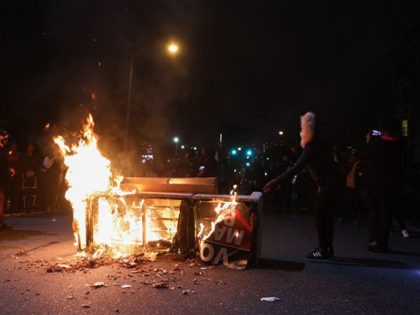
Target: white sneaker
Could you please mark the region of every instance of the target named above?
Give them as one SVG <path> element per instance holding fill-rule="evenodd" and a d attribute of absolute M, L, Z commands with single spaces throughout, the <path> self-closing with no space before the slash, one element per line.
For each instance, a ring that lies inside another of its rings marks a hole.
<path fill-rule="evenodd" d="M 410 235 L 407 229 L 405 229 L 401 230 L 401 231 L 403 238 L 409 238 L 410 236 Z"/>

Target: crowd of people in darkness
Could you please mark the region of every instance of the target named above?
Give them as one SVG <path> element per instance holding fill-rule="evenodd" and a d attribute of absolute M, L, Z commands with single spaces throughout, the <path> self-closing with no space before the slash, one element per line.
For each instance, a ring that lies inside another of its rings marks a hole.
<path fill-rule="evenodd" d="M 69 205 L 65 200 L 64 195 L 66 188 L 64 177 L 65 173 L 65 169 L 63 161 L 55 146 L 49 141 L 42 146 L 37 142 L 29 142 L 21 146 L 10 137 L 9 133 L 5 130 L 1 129 L 1 174 L 1 204 L 2 214 L 6 213 L 14 215 L 25 215 L 46 212 L 53 212 L 64 209 L 69 209 Z M 4 224 L 2 228 L 7 228 Z"/>
<path fill-rule="evenodd" d="M 417 208 L 420 188 L 420 165 L 412 165 L 409 170 L 403 169 L 401 140 L 394 125 L 383 125 L 380 131 L 369 131 L 362 147 L 347 146 L 343 149 L 334 143 L 321 143 L 316 131 L 315 114 L 308 113 L 302 117 L 301 142 L 292 146 L 284 141 L 264 143 L 260 145 L 237 146 L 227 151 L 219 146 L 178 150 L 169 154 L 139 154 L 133 176 L 146 177 L 217 177 L 219 194 L 228 194 L 236 184 L 238 194 L 249 194 L 254 191 L 264 192 L 265 212 L 277 213 L 315 214 L 320 246 L 307 255 L 311 258 L 327 258 L 333 255 L 332 239 L 333 221 L 357 225 L 364 219 L 370 228 L 368 249 L 375 251 L 387 251 L 389 232 L 393 224 L 399 228 L 403 237 L 410 237 L 405 221 L 407 217 L 419 219 Z M 53 212 L 69 206 L 64 197 L 66 186 L 64 178 L 66 170 L 61 157 L 51 138 L 44 143 L 30 142 L 22 145 L 10 140 L 10 136 L 6 130 L 0 129 L 1 164 L 0 177 L 0 229 L 8 228 L 2 221 L 4 213 L 15 214 L 29 214 L 40 211 Z M 307 136 L 304 126 L 305 120 L 311 130 Z"/>
<path fill-rule="evenodd" d="M 171 154 L 156 157 L 152 160 L 143 164 L 136 176 L 157 177 L 217 177 L 219 185 L 218 193 L 225 194 L 231 192 L 233 185 L 237 185 L 238 194 L 249 194 L 253 191 L 262 191 L 266 183 L 294 165 L 302 151 L 300 144 L 294 145 L 288 144 L 283 141 L 263 143 L 259 146 L 252 145 L 246 146 L 237 146 L 228 150 L 223 150 L 219 147 L 209 147 L 196 150 L 190 149 L 179 150 L 177 155 Z M 372 157 L 366 157 L 366 151 L 370 145 L 361 139 L 362 145 L 358 147 L 350 146 L 341 147 L 334 143 L 330 144 L 328 150 L 331 159 L 339 170 L 343 179 L 343 188 L 339 192 L 340 202 L 335 211 L 335 215 L 339 223 L 358 225 L 362 219 L 366 220 L 369 214 L 368 181 L 368 174 L 372 169 Z M 281 213 L 313 213 L 315 209 L 316 184 L 310 170 L 305 167 L 294 175 L 264 194 L 264 202 L 266 211 Z M 397 210 L 394 217 L 396 224 L 401 228 L 401 232 L 405 237 L 409 236 L 404 217 L 419 218 L 416 207 L 419 198 L 420 182 L 419 169 L 414 166 L 400 185 L 400 190 Z M 380 137 L 372 136 L 374 142 Z"/>

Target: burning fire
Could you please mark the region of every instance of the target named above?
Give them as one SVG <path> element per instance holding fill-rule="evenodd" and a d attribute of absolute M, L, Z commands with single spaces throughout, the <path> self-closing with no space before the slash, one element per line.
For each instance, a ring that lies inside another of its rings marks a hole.
<path fill-rule="evenodd" d="M 79 143 L 70 147 L 66 145 L 64 138 L 61 135 L 54 138 L 55 143 L 59 146 L 61 152 L 64 158 L 64 162 L 68 169 L 66 175 L 66 179 L 68 183 L 68 189 L 65 195 L 66 199 L 70 201 L 73 209 L 73 229 L 79 250 L 83 250 L 86 246 L 86 211 L 87 201 L 90 195 L 95 193 L 104 192 L 110 189 L 112 174 L 110 168 L 110 161 L 103 157 L 99 151 L 97 145 L 97 138 L 93 131 L 94 124 L 92 116 L 90 114 L 80 136 Z"/>
<path fill-rule="evenodd" d="M 255 218 L 250 213 L 250 209 L 243 203 L 238 203 L 236 199 L 236 186 L 231 192 L 231 201 L 223 201 L 217 202 L 216 200 L 208 202 L 206 207 L 208 211 L 200 216 L 200 230 L 196 236 L 199 240 L 200 257 L 202 261 L 213 264 L 217 264 L 222 261 L 224 265 L 242 269 L 245 268 L 248 262 L 247 258 L 252 248 L 252 234 L 254 229 L 253 224 Z M 233 265 L 229 262 L 232 258 L 235 262 L 235 255 L 237 260 Z M 212 203 L 217 204 L 212 208 Z"/>
<path fill-rule="evenodd" d="M 203 223 L 200 223 L 200 229 L 198 233 L 197 234 L 197 238 L 201 238 L 201 242 L 205 242 L 214 232 L 217 224 L 225 220 L 226 220 L 230 219 L 225 215 L 224 214 L 225 212 L 230 214 L 231 212 L 236 210 L 235 209 L 237 204 L 236 200 L 237 192 L 237 185 L 233 185 L 233 189 L 230 192 L 231 197 L 231 201 L 229 202 L 219 202 L 215 208 L 214 210 L 216 213 L 216 220 L 211 222 L 211 228 L 209 232 L 203 237 L 201 236 L 204 234 L 205 226 Z"/>
<path fill-rule="evenodd" d="M 66 144 L 66 140 L 62 136 L 58 136 L 53 139 L 60 149 L 67 167 L 66 178 L 68 189 L 65 195 L 66 199 L 70 201 L 73 209 L 73 230 L 79 254 L 84 255 L 88 252 L 93 253 L 93 258 L 99 257 L 106 253 L 115 258 L 132 255 L 137 247 L 141 245 L 144 249 L 146 245 L 155 251 L 167 247 L 171 244 L 177 232 L 178 221 L 182 200 L 177 199 L 141 198 L 139 193 L 122 191 L 119 186 L 124 178 L 114 176 L 111 170 L 110 161 L 103 156 L 98 148 L 98 139 L 93 130 L 94 126 L 93 117 L 89 115 L 79 136 L 78 142 L 70 146 Z M 231 190 L 231 201 L 219 201 L 216 206 L 213 202 L 208 203 L 209 215 L 202 216 L 198 234 L 197 232 L 196 237 L 200 242 L 200 255 L 203 261 L 211 261 L 216 264 L 222 257 L 224 263 L 227 262 L 228 248 L 235 248 L 240 250 L 249 251 L 251 247 L 250 235 L 254 229 L 247 220 L 250 210 L 242 203 L 236 203 L 236 185 Z M 213 258 L 217 245 L 221 248 Z"/>
<path fill-rule="evenodd" d="M 66 199 L 70 201 L 73 209 L 73 230 L 78 248 L 84 255 L 84 250 L 91 244 L 100 247 L 93 257 L 103 254 L 105 246 L 112 249 L 112 254 L 114 258 L 132 254 L 132 247 L 140 244 L 145 245 L 147 241 L 161 240 L 161 236 L 154 232 L 150 222 L 149 216 L 154 207 L 145 207 L 144 200 L 131 200 L 129 205 L 125 198 L 134 192 L 122 192 L 119 186 L 123 178 L 113 176 L 110 166 L 110 161 L 101 154 L 97 146 L 98 138 L 93 131 L 94 125 L 93 119 L 90 114 L 81 132 L 78 143 L 69 147 L 62 135 L 54 138 L 55 143 L 59 146 L 65 164 L 68 168 L 66 175 L 66 179 L 68 183 L 68 189 L 65 195 Z M 87 231 L 87 222 L 91 220 L 91 216 L 95 216 L 94 225 L 91 227 L 92 231 Z M 171 232 L 176 231 L 176 225 L 164 227 Z M 89 237 L 93 237 L 93 242 L 88 242 Z"/>

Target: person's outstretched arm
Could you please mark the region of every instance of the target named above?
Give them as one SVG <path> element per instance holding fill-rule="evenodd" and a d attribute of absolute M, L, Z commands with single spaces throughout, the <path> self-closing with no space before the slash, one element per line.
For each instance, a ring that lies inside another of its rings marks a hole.
<path fill-rule="evenodd" d="M 290 178 L 298 173 L 304 169 L 310 156 L 312 153 L 313 149 L 312 145 L 308 145 L 303 151 L 295 163 L 281 174 L 275 178 L 271 180 L 264 186 L 263 191 L 266 192 L 270 191 L 278 184 L 285 180 Z"/>

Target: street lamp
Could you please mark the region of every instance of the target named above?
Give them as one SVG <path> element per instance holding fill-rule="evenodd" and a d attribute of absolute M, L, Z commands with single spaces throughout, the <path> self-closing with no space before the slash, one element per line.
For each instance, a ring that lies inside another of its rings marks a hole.
<path fill-rule="evenodd" d="M 283 145 L 285 141 L 284 142 L 285 138 L 284 140 L 284 134 L 285 134 L 283 130 L 280 130 L 278 133 L 280 137 L 280 144 L 281 144 Z"/>
<path fill-rule="evenodd" d="M 173 43 L 172 43 L 168 45 L 167 48 L 168 52 L 171 54 L 176 54 L 178 52 L 179 48 L 177 44 Z"/>
<path fill-rule="evenodd" d="M 173 139 L 173 141 L 175 144 L 175 156 L 177 156 L 178 150 L 179 137 L 175 136 Z"/>
<path fill-rule="evenodd" d="M 126 112 L 125 130 L 124 139 L 124 152 L 127 153 L 128 147 L 129 129 L 130 121 L 131 105 L 132 95 L 133 73 L 133 67 L 135 59 L 135 58 L 142 49 L 140 48 L 133 53 L 130 59 L 129 79 L 128 84 L 128 92 Z M 171 44 L 167 45 L 167 53 L 173 56 L 177 54 L 179 50 L 179 46 L 178 45 L 174 43 L 169 43 Z"/>

